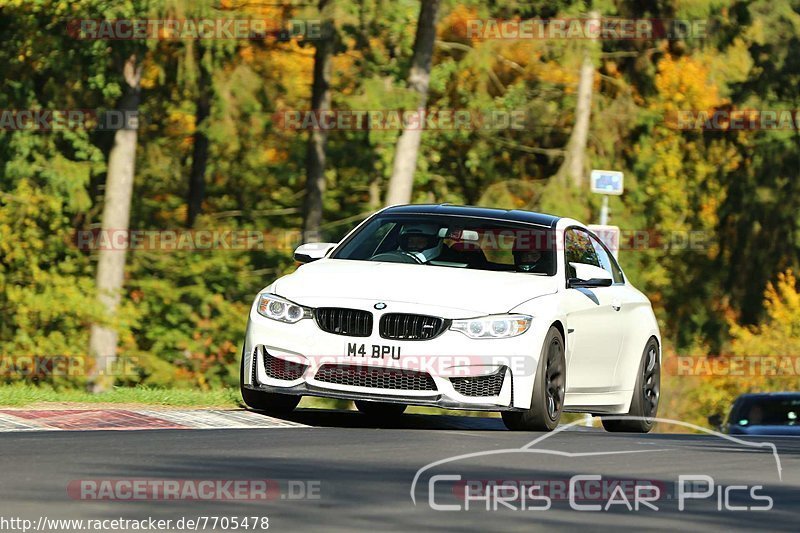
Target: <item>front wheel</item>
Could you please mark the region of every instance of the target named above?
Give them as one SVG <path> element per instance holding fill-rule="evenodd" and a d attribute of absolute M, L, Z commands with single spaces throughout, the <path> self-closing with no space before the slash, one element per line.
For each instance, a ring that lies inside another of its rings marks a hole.
<path fill-rule="evenodd" d="M 655 339 L 651 338 L 646 345 L 641 361 L 631 404 L 629 411 L 626 415 L 607 417 L 602 417 L 602 424 L 606 431 L 615 432 L 648 433 L 655 423 L 654 419 L 657 413 L 660 396 L 660 369 L 659 346 Z"/>
<path fill-rule="evenodd" d="M 384 417 L 388 418 L 400 416 L 405 410 L 407 406 L 404 404 L 366 401 L 356 400 L 354 403 L 357 409 L 364 414 L 371 417 Z"/>
<path fill-rule="evenodd" d="M 559 329 L 551 327 L 545 338 L 535 379 L 530 409 L 522 411 L 507 411 L 502 413 L 502 418 L 507 428 L 511 430 L 524 431 L 550 431 L 556 428 L 560 420 L 565 396 L 566 370 L 564 341 Z"/>
<path fill-rule="evenodd" d="M 252 409 L 278 415 L 287 414 L 293 411 L 300 401 L 302 397 L 299 395 L 290 395 L 253 390 L 244 387 L 244 353 L 240 365 L 240 390 L 242 398 L 246 406 Z"/>

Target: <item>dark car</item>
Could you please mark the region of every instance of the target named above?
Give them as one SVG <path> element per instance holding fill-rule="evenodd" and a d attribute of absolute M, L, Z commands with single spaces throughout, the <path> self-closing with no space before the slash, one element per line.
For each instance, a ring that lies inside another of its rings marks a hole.
<path fill-rule="evenodd" d="M 762 393 L 744 394 L 736 398 L 726 422 L 722 424 L 722 415 L 713 415 L 709 417 L 709 423 L 723 432 L 733 435 L 791 435 L 800 436 L 800 392 L 782 392 L 778 393 Z"/>

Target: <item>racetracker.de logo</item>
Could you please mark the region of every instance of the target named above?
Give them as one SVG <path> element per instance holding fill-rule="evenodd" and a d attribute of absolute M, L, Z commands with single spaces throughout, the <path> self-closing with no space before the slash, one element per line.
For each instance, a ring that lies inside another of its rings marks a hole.
<path fill-rule="evenodd" d="M 78 230 L 73 237 L 74 243 L 78 249 L 85 251 L 105 251 L 146 250 L 166 252 L 188 251 L 237 250 L 292 250 L 302 241 L 300 231 L 284 230 L 267 231 L 214 229 L 202 230 L 138 230 L 116 229 L 95 229 L 93 230 Z"/>
<path fill-rule="evenodd" d="M 174 501 L 178 500 L 199 501 L 252 501 L 320 499 L 320 481 L 316 480 L 233 479 L 154 479 L 121 478 L 117 479 L 85 479 L 71 480 L 67 486 L 67 495 L 74 500 L 139 501 Z"/>
<path fill-rule="evenodd" d="M 708 356 L 680 355 L 674 358 L 670 357 L 666 358 L 664 368 L 665 372 L 675 376 L 690 377 L 771 377 L 794 378 L 800 377 L 800 356 L 794 355 L 732 355 L 721 354 Z"/>
<path fill-rule="evenodd" d="M 9 131 L 57 131 L 80 130 L 111 131 L 125 129 L 134 130 L 138 128 L 141 122 L 141 114 L 137 111 L 82 109 L 0 109 L 0 130 Z"/>
<path fill-rule="evenodd" d="M 688 19 L 598 18 L 581 18 L 479 19 L 470 19 L 466 21 L 465 37 L 476 40 L 573 40 L 578 39 L 601 40 L 612 40 L 693 39 L 707 38 L 709 32 L 707 20 L 697 19 Z"/>
<path fill-rule="evenodd" d="M 715 131 L 724 132 L 772 130 L 791 131 L 800 130 L 800 110 L 759 109 L 718 109 L 716 110 L 680 110 L 668 113 L 665 117 L 665 122 L 668 127 L 679 130 Z"/>
<path fill-rule="evenodd" d="M 228 18 L 193 18 L 189 19 L 71 19 L 67 25 L 67 32 L 71 37 L 82 40 L 259 40 L 270 37 L 282 40 L 294 39 L 311 40 L 318 40 L 325 37 L 325 26 L 321 19 L 275 19 L 253 18 L 234 19 Z"/>
<path fill-rule="evenodd" d="M 278 128 L 287 130 L 348 131 L 398 131 L 402 129 L 423 130 L 484 130 L 488 131 L 505 130 L 526 130 L 527 115 L 525 110 L 490 110 L 486 111 L 459 109 L 416 110 L 375 109 L 371 110 L 284 110 L 276 112 L 272 118 Z"/>

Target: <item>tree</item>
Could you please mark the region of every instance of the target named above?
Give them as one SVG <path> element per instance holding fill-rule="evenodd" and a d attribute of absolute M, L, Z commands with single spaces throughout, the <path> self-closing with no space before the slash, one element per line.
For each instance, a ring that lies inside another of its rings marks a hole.
<path fill-rule="evenodd" d="M 306 190 L 304 207 L 303 236 L 304 240 L 319 240 L 320 225 L 323 217 L 323 198 L 326 188 L 325 174 L 327 131 L 323 128 L 312 128 L 309 135 L 306 157 Z M 324 16 L 322 34 L 316 44 L 312 88 L 311 112 L 318 115 L 331 109 L 331 92 L 330 87 L 334 37 L 333 22 L 328 11 L 330 0 L 320 0 L 319 10 Z"/>
<path fill-rule="evenodd" d="M 194 84 L 194 129 L 192 135 L 192 152 L 186 203 L 186 226 L 190 228 L 194 226 L 197 217 L 202 213 L 204 200 L 207 194 L 206 176 L 209 166 L 211 135 L 210 130 L 213 119 L 211 115 L 213 104 L 219 104 L 216 99 L 214 73 L 224 69 L 225 65 L 232 63 L 231 57 L 239 48 L 239 43 L 220 39 L 196 39 L 183 42 L 183 46 L 169 47 L 177 52 L 186 51 L 183 60 L 179 59 L 177 67 L 179 80 Z M 217 8 L 212 0 L 182 0 L 163 4 L 161 16 L 179 19 L 196 18 L 200 19 L 219 18 L 221 14 L 227 18 L 243 17 L 245 13 L 228 4 L 223 4 Z M 257 41 L 257 36 L 252 34 L 253 41 Z"/>
<path fill-rule="evenodd" d="M 436 34 L 436 21 L 439 9 L 439 0 L 422 0 L 417 27 L 411 66 L 408 82 L 411 89 L 417 93 L 417 110 L 421 115 L 425 111 L 428 97 L 433 50 Z M 393 169 L 386 200 L 387 205 L 406 203 L 410 202 L 413 188 L 413 182 L 422 132 L 422 124 L 415 127 L 404 128 L 398 140 L 395 155 Z"/>
<path fill-rule="evenodd" d="M 596 37 L 589 41 L 583 53 L 583 58 L 581 64 L 575 111 L 575 123 L 567 144 L 565 158 L 559 171 L 559 175 L 577 189 L 583 185 L 586 171 L 586 161 L 585 155 L 590 123 L 593 89 L 595 70 L 592 53 L 595 46 Z M 589 13 L 589 23 L 595 26 L 599 24 L 600 16 L 596 10 Z"/>
<path fill-rule="evenodd" d="M 118 232 L 128 233 L 135 165 L 137 138 L 137 124 L 134 120 L 128 121 L 127 117 L 135 117 L 138 110 L 140 97 L 140 85 L 142 70 L 135 55 L 130 55 L 124 63 L 123 76 L 125 83 L 125 91 L 117 108 L 126 118 L 124 126 L 115 133 L 113 146 L 109 154 L 101 232 Z M 99 300 L 105 308 L 109 319 L 114 319 L 119 304 L 124 277 L 126 250 L 111 248 L 100 249 L 96 279 Z M 109 387 L 109 379 L 99 374 L 102 364 L 110 365 L 116 358 L 118 335 L 113 325 L 103 325 L 95 323 L 91 326 L 90 341 L 90 353 L 96 361 L 91 387 L 96 392 L 101 392 Z"/>
<path fill-rule="evenodd" d="M 196 100 L 195 127 L 192 163 L 190 173 L 187 203 L 187 216 L 186 225 L 191 228 L 194 224 L 196 218 L 201 212 L 203 199 L 205 195 L 205 178 L 209 148 L 209 140 L 205 130 L 210 113 L 211 103 L 211 74 L 205 62 L 205 48 L 199 40 L 195 45 L 195 59 L 198 70 L 198 92 Z"/>

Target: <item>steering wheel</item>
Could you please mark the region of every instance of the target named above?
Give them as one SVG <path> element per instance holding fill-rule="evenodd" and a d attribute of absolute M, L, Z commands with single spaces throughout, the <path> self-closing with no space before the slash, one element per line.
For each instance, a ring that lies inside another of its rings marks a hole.
<path fill-rule="evenodd" d="M 384 252 L 372 256 L 369 260 L 372 261 L 376 261 L 411 264 L 422 264 L 422 262 L 416 255 L 400 250 Z"/>

